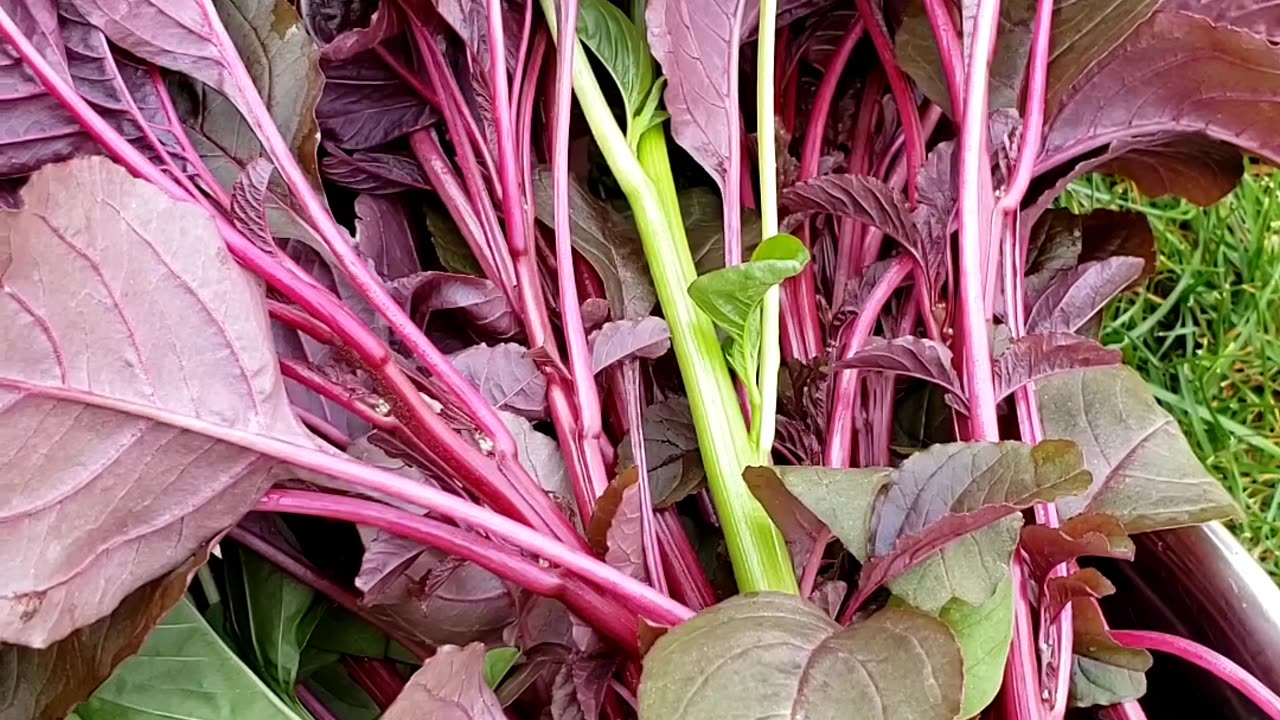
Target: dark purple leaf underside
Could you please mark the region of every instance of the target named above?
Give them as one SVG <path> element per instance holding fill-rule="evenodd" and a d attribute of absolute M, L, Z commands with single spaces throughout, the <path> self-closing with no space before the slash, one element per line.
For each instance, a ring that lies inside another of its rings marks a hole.
<path fill-rule="evenodd" d="M 907 336 L 887 341 L 881 338 L 874 338 L 862 349 L 849 358 L 835 363 L 833 367 L 843 369 L 877 370 L 883 372 L 907 375 L 935 383 L 959 397 L 964 397 L 960 380 L 952 364 L 952 354 L 946 346 L 928 339 L 911 336 Z"/>
<path fill-rule="evenodd" d="M 373 151 L 367 152 L 356 152 L 348 155 L 335 146 L 329 146 L 330 154 L 321 161 L 321 169 L 324 176 L 329 181 L 357 191 L 375 194 L 388 194 L 411 190 L 424 190 L 430 187 L 420 165 L 415 161 L 401 156 Z"/>
<path fill-rule="evenodd" d="M 1070 333 L 1080 328 L 1142 274 L 1145 264 L 1141 258 L 1119 256 L 1082 264 L 1076 268 L 1062 273 L 1053 279 L 1037 298 L 1028 298 L 1030 305 L 1027 315 L 1027 328 L 1030 333 Z"/>
<path fill-rule="evenodd" d="M 590 337 L 593 371 L 597 373 L 615 363 L 636 358 L 656 359 L 666 353 L 671 345 L 670 329 L 662 318 L 650 316 L 639 320 L 626 320 L 607 322 Z"/>
<path fill-rule="evenodd" d="M 454 311 L 484 337 L 499 340 L 515 339 L 523 333 L 523 327 L 519 317 L 512 307 L 508 298 L 497 285 L 485 278 L 467 275 L 435 272 L 429 272 L 414 276 L 413 305 L 427 311 Z"/>
<path fill-rule="evenodd" d="M 1050 333 L 1025 336 L 1016 340 L 997 358 L 993 369 L 997 399 L 1002 399 L 1024 384 L 1060 372 L 1076 368 L 1091 367 L 1120 364 L 1124 358 L 1120 351 L 1103 347 L 1093 340 L 1069 333 Z"/>
<path fill-rule="evenodd" d="M 510 343 L 504 343 L 494 346 L 476 345 L 451 357 L 450 361 L 460 373 L 479 389 L 483 397 L 495 407 L 509 411 L 531 420 L 545 419 L 547 415 L 546 379 L 533 360 L 529 358 L 527 348 Z"/>
<path fill-rule="evenodd" d="M 370 260 L 375 271 L 385 282 L 407 277 L 421 270 L 416 254 L 413 233 L 405 204 L 398 199 L 375 195 L 361 195 L 355 201 L 356 223 L 355 246 L 362 256 Z"/>
<path fill-rule="evenodd" d="M 343 62 L 321 61 L 321 67 L 325 78 L 324 89 L 316 109 L 317 119 L 326 140 L 348 150 L 362 150 L 381 145 L 435 122 L 435 111 L 388 66 L 372 52 L 365 52 Z"/>
<path fill-rule="evenodd" d="M 235 225 L 251 240 L 265 250 L 274 251 L 276 246 L 272 238 L 267 216 L 267 201 L 268 187 L 275 169 L 269 159 L 259 158 L 249 164 L 233 185 L 231 195 L 231 218 Z"/>

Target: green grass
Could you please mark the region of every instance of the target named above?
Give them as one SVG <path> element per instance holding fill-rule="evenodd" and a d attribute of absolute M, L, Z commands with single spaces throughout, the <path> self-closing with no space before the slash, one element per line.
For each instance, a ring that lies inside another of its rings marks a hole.
<path fill-rule="evenodd" d="M 1091 177 L 1073 185 L 1061 202 L 1078 213 L 1098 207 L 1138 210 L 1149 216 L 1159 251 L 1158 268 L 1143 290 L 1126 295 L 1109 308 L 1103 343 L 1123 349 L 1127 362 L 1144 375 L 1165 407 L 1179 420 L 1194 450 L 1243 507 L 1246 519 L 1233 529 L 1262 566 L 1280 583 L 1280 267 L 1280 174 L 1248 173 L 1235 193 L 1213 207 L 1201 208 L 1176 200 L 1144 201 L 1129 184 Z"/>

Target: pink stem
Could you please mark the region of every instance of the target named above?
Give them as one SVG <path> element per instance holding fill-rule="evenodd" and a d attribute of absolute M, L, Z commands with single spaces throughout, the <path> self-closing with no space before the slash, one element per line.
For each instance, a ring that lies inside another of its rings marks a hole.
<path fill-rule="evenodd" d="M 150 65 L 149 74 L 163 112 L 186 157 L 192 162 L 195 171 L 205 186 L 206 192 L 210 194 L 223 209 L 230 207 L 230 196 L 203 162 L 197 162 L 201 157 L 191 143 L 175 107 L 170 94 L 159 69 Z"/>
<path fill-rule="evenodd" d="M 815 541 L 808 558 L 803 568 L 799 582 L 799 592 L 801 597 L 808 598 L 813 592 L 816 585 L 816 581 L 826 549 L 833 536 L 828 528 L 823 527 Z"/>
<path fill-rule="evenodd" d="M 273 319 L 296 331 L 300 332 L 325 345 L 334 346 L 340 345 L 340 341 L 330 328 L 297 307 L 276 301 L 267 300 L 268 315 Z"/>
<path fill-rule="evenodd" d="M 437 521 L 375 502 L 349 497 L 297 490 L 275 489 L 268 492 L 256 507 L 258 511 L 298 514 L 336 519 L 377 528 L 422 543 L 478 565 L 506 580 L 537 594 L 559 600 L 625 648 L 634 649 L 636 641 L 636 617 L 617 607 L 601 596 L 573 586 L 558 574 L 473 534 Z"/>
<path fill-rule="evenodd" d="M 896 257 L 869 294 L 865 306 L 859 310 L 857 318 L 842 341 L 834 360 L 848 358 L 863 347 L 875 328 L 884 305 L 911 271 L 914 262 L 909 258 L 901 255 Z M 824 464 L 829 467 L 840 468 L 849 466 L 851 457 L 854 407 L 854 391 L 858 375 L 857 370 L 841 370 L 836 374 L 829 420 L 828 436 L 824 452 Z"/>
<path fill-rule="evenodd" d="M 344 452 L 349 449 L 353 442 L 349 436 L 326 420 L 294 404 L 292 410 L 308 429 L 327 442 Z"/>
<path fill-rule="evenodd" d="M 664 550 L 663 558 L 667 581 L 675 597 L 695 612 L 704 609 L 716 603 L 716 597 L 695 550 L 689 540 L 677 510 L 672 507 L 657 511 L 657 531 Z"/>
<path fill-rule="evenodd" d="M 916 178 L 924 159 L 925 145 L 917 104 L 906 75 L 896 61 L 892 43 L 884 26 L 875 19 L 879 16 L 874 12 L 870 0 L 854 0 L 860 15 L 866 19 L 866 27 L 883 68 L 900 115 L 906 143 L 906 155 L 908 168 L 907 181 L 908 198 L 913 204 L 916 199 Z"/>
<path fill-rule="evenodd" d="M 586 470 L 586 497 L 580 507 L 584 521 L 589 518 L 597 497 L 607 488 L 608 477 L 599 448 L 602 436 L 602 414 L 590 351 L 584 327 L 574 268 L 569 201 L 569 130 L 573 97 L 572 72 L 577 32 L 578 0 L 560 0 L 554 100 L 552 156 L 556 266 L 563 331 L 578 413 L 579 447 Z M 653 568 L 657 567 L 656 543 L 653 539 L 652 522 L 641 522 L 648 529 L 643 535 L 654 555 L 648 559 Z M 662 591 L 664 585 L 661 572 L 651 574 L 651 581 Z M 648 484 L 641 476 L 642 497 L 648 495 Z M 638 432 L 640 425 L 635 423 L 632 432 Z M 646 512 L 644 520 L 651 519 Z"/>
<path fill-rule="evenodd" d="M 1245 695 L 1252 701 L 1272 720 L 1280 720 L 1280 696 L 1266 686 L 1233 661 L 1211 649 L 1187 639 L 1164 633 L 1151 631 L 1110 630 L 1112 637 L 1123 645 L 1171 654 L 1207 670 Z"/>
<path fill-rule="evenodd" d="M 960 100 L 963 96 L 963 49 L 955 27 L 947 0 L 924 0 L 924 5 L 939 53 L 944 75 L 953 107 L 954 117 L 960 117 Z"/>
<path fill-rule="evenodd" d="M 846 168 L 849 173 L 857 175 L 867 174 L 871 165 L 871 146 L 874 139 L 875 124 L 880 111 L 884 84 L 883 73 L 872 70 L 859 100 L 858 113 Z M 843 220 L 840 224 L 837 243 L 836 264 L 834 272 L 832 307 L 837 309 L 843 305 L 845 294 L 857 270 L 870 262 L 862 257 L 862 224 L 851 220 Z"/>
<path fill-rule="evenodd" d="M 349 390 L 329 380 L 308 364 L 291 358 L 280 358 L 279 362 L 283 376 L 296 382 L 319 395 L 333 402 L 362 420 L 381 430 L 392 432 L 401 426 L 394 418 L 380 414 L 354 397 Z"/>
<path fill-rule="evenodd" d="M 295 688 L 295 693 L 299 701 L 311 716 L 315 720 L 341 720 L 319 697 L 303 684 L 298 684 Z"/>

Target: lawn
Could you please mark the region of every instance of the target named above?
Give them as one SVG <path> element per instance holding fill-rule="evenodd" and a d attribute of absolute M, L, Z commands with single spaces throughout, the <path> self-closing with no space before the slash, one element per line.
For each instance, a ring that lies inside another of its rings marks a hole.
<path fill-rule="evenodd" d="M 1243 507 L 1247 518 L 1233 529 L 1262 566 L 1280 583 L 1280 379 L 1280 174 L 1253 167 L 1234 194 L 1208 209 L 1173 200 L 1145 201 L 1128 185 L 1094 177 L 1075 184 L 1062 201 L 1078 213 L 1097 207 L 1137 210 L 1149 216 L 1160 253 L 1157 271 L 1143 290 L 1128 294 L 1110 308 L 1103 339 L 1106 344 L 1123 349 L 1127 362 L 1143 373 L 1166 408 L 1180 421 L 1195 451 Z"/>

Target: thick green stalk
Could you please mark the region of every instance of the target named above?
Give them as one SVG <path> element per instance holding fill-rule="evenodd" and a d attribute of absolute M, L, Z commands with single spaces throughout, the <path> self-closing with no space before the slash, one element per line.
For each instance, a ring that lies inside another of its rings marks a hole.
<path fill-rule="evenodd" d="M 573 79 L 575 94 L 595 138 L 632 208 L 661 306 L 670 328 L 676 355 L 689 396 L 690 406 L 712 495 L 725 534 L 740 591 L 749 592 L 769 590 L 796 593 L 798 588 L 783 537 L 741 478 L 746 464 L 757 462 L 737 400 L 735 389 L 712 322 L 695 306 L 686 289 L 697 275 L 684 233 L 667 154 L 665 137 L 661 128 L 651 128 L 641 137 L 634 155 L 605 98 L 580 44 L 575 50 Z M 543 0 L 545 15 L 549 7 L 552 0 Z"/>
<path fill-rule="evenodd" d="M 760 0 L 757 81 L 757 110 L 761 227 L 763 240 L 778 234 L 777 172 L 774 87 L 776 18 L 776 0 Z M 752 434 L 758 462 L 771 465 L 771 455 L 776 429 L 776 411 L 779 373 L 781 365 L 780 342 L 780 308 L 781 286 L 774 286 L 765 293 L 762 305 L 761 343 L 759 355 L 758 380 L 760 403 Z"/>

